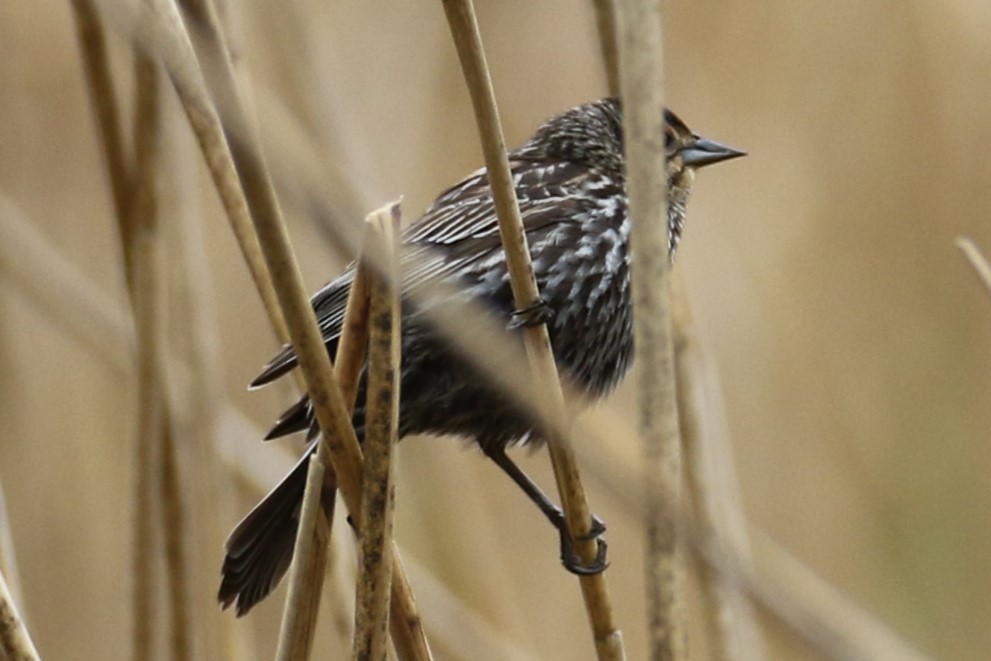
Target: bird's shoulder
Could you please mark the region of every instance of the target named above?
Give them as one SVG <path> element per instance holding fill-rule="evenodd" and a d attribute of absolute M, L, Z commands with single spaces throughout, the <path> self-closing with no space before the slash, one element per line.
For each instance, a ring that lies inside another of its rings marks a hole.
<path fill-rule="evenodd" d="M 404 242 L 408 244 L 427 244 L 437 246 L 451 246 L 465 241 L 474 242 L 485 239 L 498 240 L 498 219 L 486 169 L 481 168 L 439 195 L 420 218 L 404 231 Z M 548 224 L 567 220 L 575 209 L 583 203 L 584 196 L 579 194 L 583 190 L 595 185 L 600 174 L 578 163 L 557 160 L 553 161 L 533 160 L 520 155 L 510 158 L 511 173 L 525 230 L 530 231 Z"/>

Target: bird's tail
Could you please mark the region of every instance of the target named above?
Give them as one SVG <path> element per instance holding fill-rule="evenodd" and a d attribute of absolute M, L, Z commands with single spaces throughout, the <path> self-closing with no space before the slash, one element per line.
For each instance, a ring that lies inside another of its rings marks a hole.
<path fill-rule="evenodd" d="M 222 581 L 217 598 L 224 609 L 236 602 L 236 614 L 241 617 L 273 590 L 288 569 L 293 553 L 302 499 L 306 482 L 308 460 L 315 445 L 311 446 L 288 475 L 254 508 L 243 518 L 230 534 L 225 544 L 226 553 L 222 568 Z"/>

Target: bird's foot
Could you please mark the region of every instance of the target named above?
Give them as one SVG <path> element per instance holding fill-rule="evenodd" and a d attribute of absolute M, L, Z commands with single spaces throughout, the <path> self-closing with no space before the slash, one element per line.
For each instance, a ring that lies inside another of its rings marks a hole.
<path fill-rule="evenodd" d="M 573 542 L 563 521 L 559 528 L 561 543 L 561 557 L 564 567 L 573 574 L 584 576 L 599 574 L 607 568 L 608 564 L 606 558 L 608 545 L 601 536 L 606 530 L 605 523 L 593 515 L 590 530 L 577 538 L 582 541 L 595 540 L 597 544 L 597 552 L 596 557 L 590 564 L 585 564 L 582 558 L 576 553 Z"/>
<path fill-rule="evenodd" d="M 539 296 L 534 303 L 520 310 L 514 310 L 508 327 L 513 330 L 523 327 L 534 327 L 549 322 L 554 316 L 554 312 L 550 307 L 547 301 Z"/>

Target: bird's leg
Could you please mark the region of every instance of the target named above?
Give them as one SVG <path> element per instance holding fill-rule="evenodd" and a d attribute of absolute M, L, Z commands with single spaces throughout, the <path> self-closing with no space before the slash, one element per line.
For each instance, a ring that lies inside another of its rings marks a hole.
<path fill-rule="evenodd" d="M 509 323 L 509 329 L 514 330 L 523 327 L 534 327 L 548 322 L 553 318 L 554 312 L 546 300 L 539 296 L 535 302 L 525 308 L 512 311 L 512 317 Z"/>
<path fill-rule="evenodd" d="M 582 540 L 595 539 L 598 545 L 597 557 L 590 565 L 583 565 L 580 557 L 575 553 L 571 536 L 562 510 L 548 499 L 544 493 L 506 454 L 504 448 L 482 448 L 486 455 L 491 459 L 519 486 L 559 532 L 561 543 L 561 559 L 566 569 L 578 575 L 593 575 L 602 572 L 606 567 L 607 543 L 600 537 L 606 530 L 605 523 L 593 515 L 589 533 L 581 537 Z"/>

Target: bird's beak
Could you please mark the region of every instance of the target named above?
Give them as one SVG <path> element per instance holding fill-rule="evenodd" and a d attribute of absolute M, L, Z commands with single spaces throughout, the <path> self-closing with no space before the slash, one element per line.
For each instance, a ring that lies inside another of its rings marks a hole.
<path fill-rule="evenodd" d="M 696 168 L 747 155 L 746 152 L 741 151 L 704 138 L 698 138 L 691 143 L 681 149 L 679 153 L 684 164 L 690 167 Z"/>

